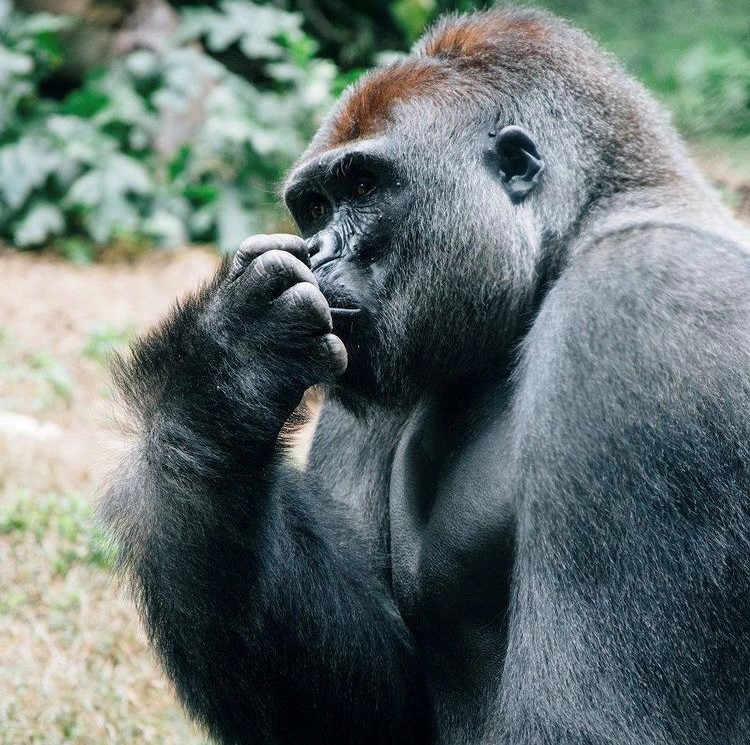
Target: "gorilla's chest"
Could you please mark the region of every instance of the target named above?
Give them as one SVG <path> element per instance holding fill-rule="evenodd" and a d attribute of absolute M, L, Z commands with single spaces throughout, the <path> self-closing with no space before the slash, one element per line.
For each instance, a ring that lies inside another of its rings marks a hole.
<path fill-rule="evenodd" d="M 488 404 L 484 400 L 481 420 L 472 417 L 471 411 L 458 415 L 433 403 L 422 406 L 407 423 L 395 452 L 389 482 L 390 527 L 393 585 L 399 607 L 408 624 L 426 650 L 435 649 L 434 672 L 456 682 L 456 670 L 465 670 L 461 686 L 482 677 L 482 670 L 499 669 L 496 664 L 504 656 L 506 615 L 513 558 L 514 520 L 511 458 L 504 398 L 497 396 Z"/>

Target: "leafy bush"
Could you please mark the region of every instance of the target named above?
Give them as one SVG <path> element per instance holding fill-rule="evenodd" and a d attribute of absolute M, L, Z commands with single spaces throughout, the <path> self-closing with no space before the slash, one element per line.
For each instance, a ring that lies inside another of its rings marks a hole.
<path fill-rule="evenodd" d="M 139 49 L 88 75 L 81 86 L 59 101 L 43 95 L 43 84 L 64 59 L 58 34 L 73 21 L 43 13 L 25 14 L 12 10 L 8 0 L 0 0 L 0 87 L 5 91 L 0 107 L 0 236 L 21 248 L 45 245 L 56 239 L 58 248 L 74 258 L 87 260 L 101 246 L 114 240 L 142 242 L 144 238 L 159 245 L 214 241 L 227 250 L 251 233 L 275 228 L 281 219 L 276 194 L 279 179 L 314 130 L 317 116 L 328 106 L 335 69 L 331 63 L 315 59 L 315 43 L 302 32 L 300 16 L 242 0 L 224 0 L 217 9 L 189 8 L 181 13 L 179 26 L 163 53 Z M 213 53 L 236 46 L 259 70 L 255 84 L 235 75 L 206 53 L 203 44 Z"/>

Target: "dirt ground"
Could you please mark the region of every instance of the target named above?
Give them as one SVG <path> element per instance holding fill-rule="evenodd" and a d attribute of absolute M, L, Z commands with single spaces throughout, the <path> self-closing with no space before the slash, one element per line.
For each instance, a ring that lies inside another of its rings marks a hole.
<path fill-rule="evenodd" d="M 0 743 L 172 743 L 186 745 L 205 741 L 186 720 L 146 646 L 143 633 L 131 605 L 112 580 L 90 511 L 121 444 L 106 369 L 106 354 L 134 332 L 152 324 L 180 294 L 211 274 L 217 256 L 201 249 L 154 254 L 137 263 L 80 267 L 46 256 L 34 256 L 0 249 Z"/>

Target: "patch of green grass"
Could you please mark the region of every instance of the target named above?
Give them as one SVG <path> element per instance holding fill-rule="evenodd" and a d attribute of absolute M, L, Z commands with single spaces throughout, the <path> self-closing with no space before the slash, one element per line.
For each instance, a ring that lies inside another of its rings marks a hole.
<path fill-rule="evenodd" d="M 25 593 L 13 590 L 9 590 L 0 594 L 0 615 L 9 613 L 25 603 L 27 597 Z"/>
<path fill-rule="evenodd" d="M 112 352 L 126 345 L 133 337 L 135 330 L 132 324 L 124 326 L 115 326 L 101 323 L 93 325 L 90 329 L 87 340 L 83 348 L 84 355 L 101 363 L 106 363 Z"/>
<path fill-rule="evenodd" d="M 90 564 L 106 569 L 114 568 L 116 550 L 112 541 L 96 523 L 91 507 L 80 494 L 59 495 L 52 493 L 34 495 L 28 492 L 19 492 L 8 504 L 0 506 L 0 534 L 25 533 L 31 534 L 37 542 L 44 545 L 47 556 L 57 574 L 65 575 L 74 564 L 81 563 Z"/>
<path fill-rule="evenodd" d="M 61 402 L 68 403 L 72 396 L 76 381 L 60 359 L 48 351 L 23 352 L 0 326 L 0 348 L 4 352 L 7 347 L 8 355 L 0 355 L 0 381 L 9 384 L 8 392 L 13 392 L 13 384 L 32 384 L 35 392 L 32 402 L 33 409 L 37 411 L 47 409 Z"/>
<path fill-rule="evenodd" d="M 74 384 L 73 378 L 58 359 L 49 352 L 38 352 L 29 357 L 29 364 L 33 376 L 47 391 L 52 397 L 67 400 L 71 397 Z M 47 404 L 49 396 L 42 396 L 37 403 L 42 406 Z"/>

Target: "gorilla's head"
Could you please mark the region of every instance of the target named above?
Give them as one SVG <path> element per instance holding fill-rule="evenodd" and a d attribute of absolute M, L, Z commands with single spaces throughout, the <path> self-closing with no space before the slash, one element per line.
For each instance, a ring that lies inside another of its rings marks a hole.
<path fill-rule="evenodd" d="M 333 310 L 334 330 L 348 346 L 349 368 L 340 386 L 388 401 L 410 401 L 419 391 L 445 385 L 505 364 L 547 281 L 565 263 L 560 246 L 569 245 L 578 224 L 598 201 L 626 189 L 665 178 L 670 169 L 660 156 L 658 142 L 669 135 L 651 102 L 585 36 L 537 11 L 504 10 L 445 20 L 428 33 L 408 58 L 370 74 L 344 94 L 289 177 L 284 198 L 311 250 L 313 268 Z"/>

